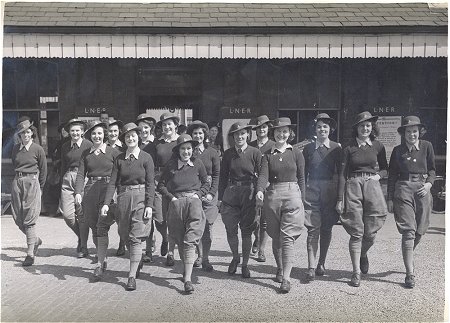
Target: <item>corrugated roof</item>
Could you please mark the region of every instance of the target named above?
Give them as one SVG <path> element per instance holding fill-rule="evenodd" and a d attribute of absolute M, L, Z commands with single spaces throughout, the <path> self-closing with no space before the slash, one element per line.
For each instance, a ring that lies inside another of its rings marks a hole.
<path fill-rule="evenodd" d="M 7 2 L 5 6 L 4 24 L 8 33 L 8 26 L 15 27 L 120 27 L 177 27 L 190 28 L 201 27 L 205 28 L 228 27 L 248 28 L 269 27 L 301 27 L 305 28 L 314 27 L 339 28 L 372 27 L 403 27 L 407 26 L 424 27 L 435 27 L 448 26 L 448 8 L 434 7 L 424 3 L 266 3 L 120 3 L 83 3 L 41 2 L 37 3 L 29 2 Z"/>

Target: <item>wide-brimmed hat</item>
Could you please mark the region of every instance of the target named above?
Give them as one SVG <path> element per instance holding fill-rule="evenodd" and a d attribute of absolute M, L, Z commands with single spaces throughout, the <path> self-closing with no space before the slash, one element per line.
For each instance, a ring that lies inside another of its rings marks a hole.
<path fill-rule="evenodd" d="M 411 126 L 417 126 L 425 128 L 425 125 L 421 123 L 421 121 L 419 117 L 415 116 L 407 116 L 402 119 L 402 125 L 399 127 L 398 127 L 397 131 L 400 132 L 406 127 Z"/>
<path fill-rule="evenodd" d="M 296 124 L 292 124 L 290 118 L 286 117 L 283 117 L 275 119 L 272 122 L 272 124 L 271 128 L 278 128 L 287 126 L 291 128 L 295 128 L 297 126 Z"/>
<path fill-rule="evenodd" d="M 187 133 L 191 134 L 192 133 L 194 129 L 201 128 L 207 129 L 206 130 L 208 133 L 209 129 L 209 128 L 207 124 L 199 120 L 194 120 L 187 128 Z"/>
<path fill-rule="evenodd" d="M 264 124 L 270 123 L 272 121 L 265 115 L 261 115 L 256 118 L 254 122 L 253 127 L 252 129 L 254 130 L 259 127 L 263 125 Z"/>
<path fill-rule="evenodd" d="M 81 125 L 85 128 L 86 127 L 86 123 L 84 121 L 77 118 L 72 118 L 74 119 L 71 119 L 65 124 L 64 129 L 68 132 L 70 131 L 70 127 L 73 125 Z"/>
<path fill-rule="evenodd" d="M 247 124 L 242 121 L 239 121 L 233 124 L 232 125 L 229 130 L 228 133 L 229 136 L 238 131 L 243 129 L 247 130 L 247 131 L 252 129 L 253 127 L 253 125 Z"/>
<path fill-rule="evenodd" d="M 19 134 L 25 131 L 30 128 L 33 124 L 33 122 L 28 119 L 24 119 L 20 120 L 20 118 L 18 124 L 17 122 L 16 130 Z"/>
<path fill-rule="evenodd" d="M 137 118 L 135 123 L 137 124 L 142 121 L 153 121 L 154 124 L 156 124 L 156 119 L 151 116 L 151 115 L 147 113 L 142 113 L 144 114 L 140 114 Z"/>
<path fill-rule="evenodd" d="M 120 139 L 123 143 L 124 142 L 124 138 L 127 133 L 131 131 L 135 131 L 139 134 L 141 130 L 142 129 L 135 124 L 136 123 L 130 122 L 132 123 L 128 123 L 123 126 L 122 131 L 119 137 L 119 141 Z"/>
<path fill-rule="evenodd" d="M 360 123 L 366 121 L 373 121 L 375 122 L 378 118 L 378 116 L 373 116 L 370 112 L 366 111 L 359 113 L 355 118 L 354 122 L 352 126 L 353 127 L 357 126 Z"/>
<path fill-rule="evenodd" d="M 178 115 L 168 112 L 164 112 L 160 117 L 160 121 L 158 121 L 156 125 L 159 127 L 163 126 L 162 125 L 162 122 L 169 119 L 173 119 L 176 124 L 178 125 L 180 121 L 180 119 Z"/>
<path fill-rule="evenodd" d="M 177 139 L 177 143 L 175 147 L 174 146 L 172 150 L 174 153 L 178 153 L 179 148 L 182 144 L 187 143 L 191 143 L 194 149 L 199 143 L 199 142 L 195 140 L 193 140 L 191 136 L 187 134 L 181 134 Z"/>
<path fill-rule="evenodd" d="M 106 123 L 99 120 L 94 120 L 87 126 L 89 127 L 85 132 L 84 136 L 86 137 L 84 138 L 90 139 L 91 135 L 91 132 L 97 127 L 102 127 L 104 130 L 105 133 L 108 127 L 108 126 Z M 105 134 L 105 140 L 106 138 L 106 132 Z"/>
<path fill-rule="evenodd" d="M 120 120 L 113 119 L 109 121 L 108 126 L 109 127 L 114 126 L 112 125 L 117 125 L 119 128 L 120 131 L 123 126 L 123 122 Z"/>
<path fill-rule="evenodd" d="M 337 122 L 326 113 L 320 113 L 315 117 L 314 122 L 314 128 L 318 121 L 323 120 L 328 120 L 330 123 L 330 127 L 336 129 L 337 123 Z"/>

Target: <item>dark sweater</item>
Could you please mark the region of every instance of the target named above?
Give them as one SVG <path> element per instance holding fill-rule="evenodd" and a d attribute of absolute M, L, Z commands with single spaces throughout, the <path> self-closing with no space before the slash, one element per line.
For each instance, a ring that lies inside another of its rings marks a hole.
<path fill-rule="evenodd" d="M 153 207 L 153 201 L 155 193 L 154 170 L 154 166 L 152 158 L 149 154 L 141 150 L 138 159 L 131 160 L 129 159 L 125 159 L 126 153 L 119 154 L 115 160 L 111 177 L 107 190 L 104 204 L 108 205 L 113 197 L 116 187 L 141 184 L 145 184 L 145 205 L 148 207 Z"/>
<path fill-rule="evenodd" d="M 271 148 L 273 147 L 275 143 L 274 141 L 269 139 L 263 146 L 259 147 L 258 148 L 258 144 L 257 140 L 255 140 L 249 143 L 250 146 L 254 147 L 259 149 L 263 155 L 269 152 L 270 152 Z"/>
<path fill-rule="evenodd" d="M 325 151 L 322 155 L 317 148 L 316 150 L 316 143 L 314 142 L 310 143 L 306 145 L 303 151 L 303 155 L 305 160 L 305 177 L 306 181 L 310 179 L 332 179 L 334 175 L 339 173 L 341 166 L 341 161 L 342 149 L 340 145 L 334 141 L 330 141 L 330 148 L 324 147 Z"/>
<path fill-rule="evenodd" d="M 305 180 L 304 173 L 305 161 L 301 151 L 296 148 L 288 148 L 282 153 L 275 151 L 273 153 L 269 152 L 262 157 L 262 162 L 257 185 L 257 191 L 264 192 L 268 182 L 272 184 L 286 182 L 297 182 L 301 191 L 302 197 L 304 200 L 305 192 Z"/>
<path fill-rule="evenodd" d="M 207 175 L 205 167 L 199 158 L 192 158 L 193 166 L 185 165 L 180 169 L 178 169 L 178 158 L 171 158 L 164 168 L 161 178 L 158 184 L 158 191 L 164 196 L 171 200 L 174 196 L 175 193 L 188 192 L 195 192 L 200 198 L 208 193 L 209 189 L 209 184 L 207 179 Z"/>
<path fill-rule="evenodd" d="M 212 179 L 211 186 L 208 192 L 210 194 L 214 197 L 217 193 L 219 184 L 220 168 L 220 158 L 218 152 L 214 148 L 208 147 L 203 152 L 198 154 L 196 152 L 193 157 L 199 158 L 203 163 L 205 167 L 207 173 Z"/>
<path fill-rule="evenodd" d="M 388 190 L 388 201 L 393 199 L 396 181 L 402 178 L 408 178 L 409 174 L 428 174 L 426 182 L 433 184 L 436 178 L 435 158 L 433 146 L 430 142 L 423 140 L 419 140 L 419 150 L 414 149 L 410 152 L 406 144 L 402 144 L 395 147 L 392 152 L 389 165 Z"/>
<path fill-rule="evenodd" d="M 221 168 L 220 172 L 219 191 L 218 199 L 221 200 L 223 196 L 224 192 L 230 181 L 255 181 L 259 173 L 262 155 L 259 149 L 249 146 L 239 155 L 235 147 L 232 147 L 226 150 L 223 156 Z"/>
<path fill-rule="evenodd" d="M 102 151 L 98 156 L 94 152 L 90 152 L 91 148 L 84 151 L 81 158 L 78 170 L 76 183 L 75 188 L 75 194 L 80 194 L 83 190 L 85 181 L 85 177 L 104 177 L 111 176 L 114 160 L 120 153 L 117 149 L 110 146 L 106 146 L 104 155 Z"/>
<path fill-rule="evenodd" d="M 12 161 L 14 168 L 16 172 L 31 173 L 39 173 L 38 176 L 39 182 L 41 189 L 44 187 L 47 176 L 47 162 L 45 153 L 42 147 L 37 144 L 33 142 L 30 146 L 28 151 L 24 148 L 21 150 L 19 150 L 20 144 L 14 145 L 12 152 Z"/>
<path fill-rule="evenodd" d="M 155 167 L 159 168 L 164 167 L 165 167 L 169 160 L 173 157 L 175 158 L 173 155 L 172 149 L 176 146 L 177 142 L 176 140 L 171 142 L 167 142 L 161 139 L 156 142 L 154 149 L 155 159 Z"/>
<path fill-rule="evenodd" d="M 372 146 L 358 147 L 357 139 L 353 139 L 349 145 L 343 149 L 342 164 L 339 176 L 338 193 L 338 200 L 342 202 L 346 180 L 352 173 L 363 172 L 374 174 L 377 173 L 376 167 L 378 162 L 380 176 L 383 178 L 387 172 L 388 165 L 387 164 L 386 153 L 384 145 L 380 142 L 376 140 L 372 140 Z"/>
<path fill-rule="evenodd" d="M 87 149 L 91 148 L 93 145 L 91 141 L 83 139 L 80 147 L 77 146 L 76 148 L 72 149 L 70 140 L 62 145 L 61 154 L 62 159 L 61 168 L 62 171 L 61 174 L 65 174 L 69 168 L 74 167 L 78 167 L 81 157 L 82 153 Z"/>

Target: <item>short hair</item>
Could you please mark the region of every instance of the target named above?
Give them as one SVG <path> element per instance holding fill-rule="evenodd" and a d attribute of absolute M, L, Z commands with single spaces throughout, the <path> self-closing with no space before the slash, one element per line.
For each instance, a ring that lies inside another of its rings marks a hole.
<path fill-rule="evenodd" d="M 372 125 L 372 130 L 369 136 L 370 140 L 374 140 L 380 136 L 380 131 L 379 127 L 376 122 L 377 121 L 370 121 Z M 352 137 L 355 138 L 358 136 L 357 128 L 360 123 L 357 124 L 352 127 Z"/>
<path fill-rule="evenodd" d="M 318 119 L 315 123 L 313 120 L 312 127 L 315 135 L 316 127 L 317 123 L 320 121 L 321 121 L 326 124 L 329 125 L 330 129 L 330 134 L 335 133 L 333 132 L 337 129 L 334 127 L 332 127 L 331 122 L 331 120 L 329 119 Z"/>
<path fill-rule="evenodd" d="M 193 131 L 197 129 L 202 129 L 204 134 L 204 137 L 203 144 L 206 149 L 209 145 L 210 140 L 209 135 L 209 133 L 205 127 L 198 125 L 199 126 L 191 127 L 191 128 L 189 132 L 187 132 L 192 138 Z"/>
<path fill-rule="evenodd" d="M 286 142 L 289 143 L 293 142 L 296 136 L 294 131 L 290 126 L 289 128 L 289 136 Z M 276 128 L 269 128 L 268 138 L 271 140 L 275 141 L 274 132 Z"/>
<path fill-rule="evenodd" d="M 419 129 L 419 138 L 421 138 L 425 135 L 427 131 L 425 127 L 423 126 L 417 125 Z M 405 131 L 406 127 L 401 127 L 398 131 L 398 132 L 403 138 L 405 135 Z"/>
<path fill-rule="evenodd" d="M 181 146 L 186 143 L 181 143 L 183 144 L 180 144 L 175 153 L 176 157 L 179 159 L 181 159 L 180 150 Z M 193 151 L 194 149 L 194 144 L 193 146 L 192 142 L 185 142 L 188 143 L 191 145 L 192 149 Z M 193 154 L 190 158 L 192 160 L 193 158 Z"/>

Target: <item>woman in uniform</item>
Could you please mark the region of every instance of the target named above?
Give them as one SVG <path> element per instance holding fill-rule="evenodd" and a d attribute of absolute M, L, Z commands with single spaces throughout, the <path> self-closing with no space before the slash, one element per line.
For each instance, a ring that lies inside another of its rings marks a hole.
<path fill-rule="evenodd" d="M 87 248 L 82 248 L 81 244 L 79 222 L 84 220 L 81 205 L 76 205 L 74 200 L 76 178 L 79 164 L 83 151 L 92 147 L 92 142 L 83 138 L 83 134 L 85 129 L 85 122 L 77 118 L 75 118 L 68 121 L 64 129 L 69 133 L 71 140 L 62 145 L 61 154 L 62 159 L 61 166 L 61 174 L 63 174 L 59 209 L 66 223 L 78 237 L 77 256 L 79 258 L 88 257 L 88 252 Z"/>
<path fill-rule="evenodd" d="M 336 121 L 330 117 L 325 113 L 319 113 L 314 120 L 313 129 L 316 137 L 316 141 L 306 145 L 303 151 L 305 162 L 305 179 L 307 183 L 306 189 L 308 193 L 305 198 L 311 209 L 306 211 L 305 218 L 305 225 L 308 230 L 307 246 L 308 260 L 308 268 L 307 279 L 312 282 L 315 278 L 315 275 L 323 276 L 325 272 L 325 262 L 332 236 L 332 229 L 339 217 L 335 209 L 337 198 L 337 179 L 341 165 L 341 158 L 342 150 L 340 144 L 330 140 L 329 136 L 336 128 Z M 318 262 L 316 262 L 316 257 L 319 246 L 319 236 L 320 238 L 320 253 Z"/>
<path fill-rule="evenodd" d="M 115 191 L 117 190 L 117 201 L 119 216 L 119 228 L 120 236 L 127 244 L 129 248 L 130 260 L 130 267 L 126 289 L 131 291 L 136 289 L 136 283 L 135 278 L 138 278 L 141 269 L 143 265 L 142 256 L 142 241 L 149 237 L 151 224 L 153 200 L 155 192 L 154 173 L 154 164 L 151 156 L 139 148 L 139 138 L 140 128 L 133 123 L 128 123 L 123 128 L 120 140 L 126 144 L 127 150 L 119 155 L 115 160 L 111 178 L 107 189 L 103 206 L 101 210 L 101 217 L 107 217 L 110 203 Z"/>
<path fill-rule="evenodd" d="M 266 216 L 268 234 L 272 239 L 272 247 L 277 265 L 276 281 L 281 283 L 280 292 L 287 294 L 290 290 L 290 275 L 294 261 L 294 244 L 300 235 L 304 227 L 304 206 L 302 201 L 304 196 L 305 183 L 304 176 L 304 159 L 300 150 L 291 146 L 289 142 L 292 137 L 294 125 L 289 118 L 279 118 L 274 120 L 271 128 L 275 142 L 270 152 L 263 156 L 257 187 L 257 198 L 258 204 L 263 203 L 263 211 Z M 266 194 L 263 193 L 266 188 Z"/>
<path fill-rule="evenodd" d="M 12 162 L 15 172 L 15 176 L 12 183 L 11 197 L 13 218 L 16 224 L 22 232 L 26 235 L 27 249 L 27 255 L 22 264 L 24 266 L 29 266 L 33 265 L 38 248 L 42 244 L 42 240 L 36 235 L 36 225 L 41 209 L 41 196 L 47 175 L 47 162 L 45 153 L 42 147 L 34 143 L 33 139 L 36 137 L 37 131 L 28 117 L 18 119 L 17 132 L 20 142 L 13 147 L 12 154 Z"/>
<path fill-rule="evenodd" d="M 394 213 L 397 228 L 402 237 L 402 252 L 404 264 L 406 269 L 405 286 L 409 288 L 414 288 L 415 284 L 414 257 L 414 251 L 421 239 L 428 229 L 430 216 L 432 208 L 432 197 L 430 191 L 436 177 L 434 152 L 432 144 L 425 140 L 420 139 L 424 132 L 425 127 L 417 116 L 408 116 L 403 119 L 402 126 L 397 129 L 403 139 L 401 145 L 395 147 L 391 155 L 389 166 L 388 189 L 388 211 Z"/>
<path fill-rule="evenodd" d="M 120 153 L 117 149 L 113 148 L 105 143 L 105 136 L 107 129 L 107 124 L 99 121 L 94 121 L 90 128 L 85 132 L 85 136 L 91 139 L 93 146 L 89 149 L 85 150 L 82 154 L 78 170 L 75 188 L 75 204 L 82 205 L 84 221 L 80 226 L 81 245 L 83 249 L 87 248 L 87 244 L 89 228 L 92 230 L 92 235 L 93 241 L 97 249 L 97 266 L 94 272 L 94 277 L 100 280 L 106 267 L 106 256 L 108 244 L 108 234 L 109 228 L 114 222 L 114 213 L 110 211 L 107 217 L 99 217 L 101 207 L 103 206 L 106 191 L 112 172 L 114 160 Z M 85 177 L 88 180 L 85 186 Z M 81 195 L 84 190 L 84 196 Z"/>
<path fill-rule="evenodd" d="M 356 287 L 360 287 L 361 273 L 365 274 L 369 271 L 368 251 L 374 243 L 376 235 L 383 225 L 387 214 L 387 206 L 379 180 L 387 175 L 387 167 L 386 152 L 383 144 L 375 139 L 380 134 L 376 123 L 377 117 L 366 111 L 357 115 L 353 127 L 353 139 L 348 146 L 343 149 L 342 164 L 340 172 L 338 188 L 338 200 L 336 209 L 341 216 L 341 221 L 345 229 L 350 236 L 349 245 L 349 250 L 353 268 L 353 273 L 351 278 L 350 285 Z"/>
<path fill-rule="evenodd" d="M 220 169 L 220 158 L 216 150 L 210 147 L 207 142 L 208 134 L 208 125 L 198 120 L 193 122 L 187 127 L 187 132 L 198 144 L 195 148 L 194 153 L 194 157 L 200 159 L 204 164 L 208 176 L 209 190 L 206 195 L 202 199 L 202 205 L 206 218 L 206 223 L 203 235 L 197 246 L 198 257 L 194 264 L 194 267 L 198 267 L 201 265 L 204 270 L 212 272 L 213 268 L 209 261 L 209 254 L 212 242 L 212 228 L 214 223 L 218 216 L 217 199 L 217 192 L 219 183 Z"/>
<path fill-rule="evenodd" d="M 239 249 L 238 226 L 241 230 L 242 242 L 242 278 L 250 278 L 250 272 L 248 268 L 248 262 L 252 246 L 252 241 L 251 236 L 259 220 L 257 217 L 255 206 L 255 193 L 256 182 L 261 163 L 261 152 L 257 148 L 249 146 L 247 142 L 252 125 L 247 125 L 242 122 L 236 122 L 231 127 L 228 133 L 229 139 L 233 140 L 234 144 L 224 152 L 220 173 L 219 192 L 218 198 L 221 203 L 220 211 L 227 234 L 227 240 L 233 255 L 233 258 L 228 268 L 228 272 L 231 276 L 236 272 L 238 264 L 240 263 Z"/>
<path fill-rule="evenodd" d="M 178 246 L 179 253 L 184 267 L 183 276 L 185 293 L 192 293 L 194 290 L 191 280 L 191 276 L 195 259 L 195 250 L 196 246 L 202 237 L 205 226 L 205 215 L 202 209 L 202 203 L 201 199 L 207 195 L 210 189 L 206 170 L 200 159 L 192 157 L 194 149 L 200 142 L 192 140 L 191 136 L 184 134 L 178 137 L 177 144 L 173 149 L 174 157 L 166 164 L 158 184 L 158 190 L 163 196 L 170 201 L 167 211 L 167 219 L 169 234 L 171 238 Z"/>

